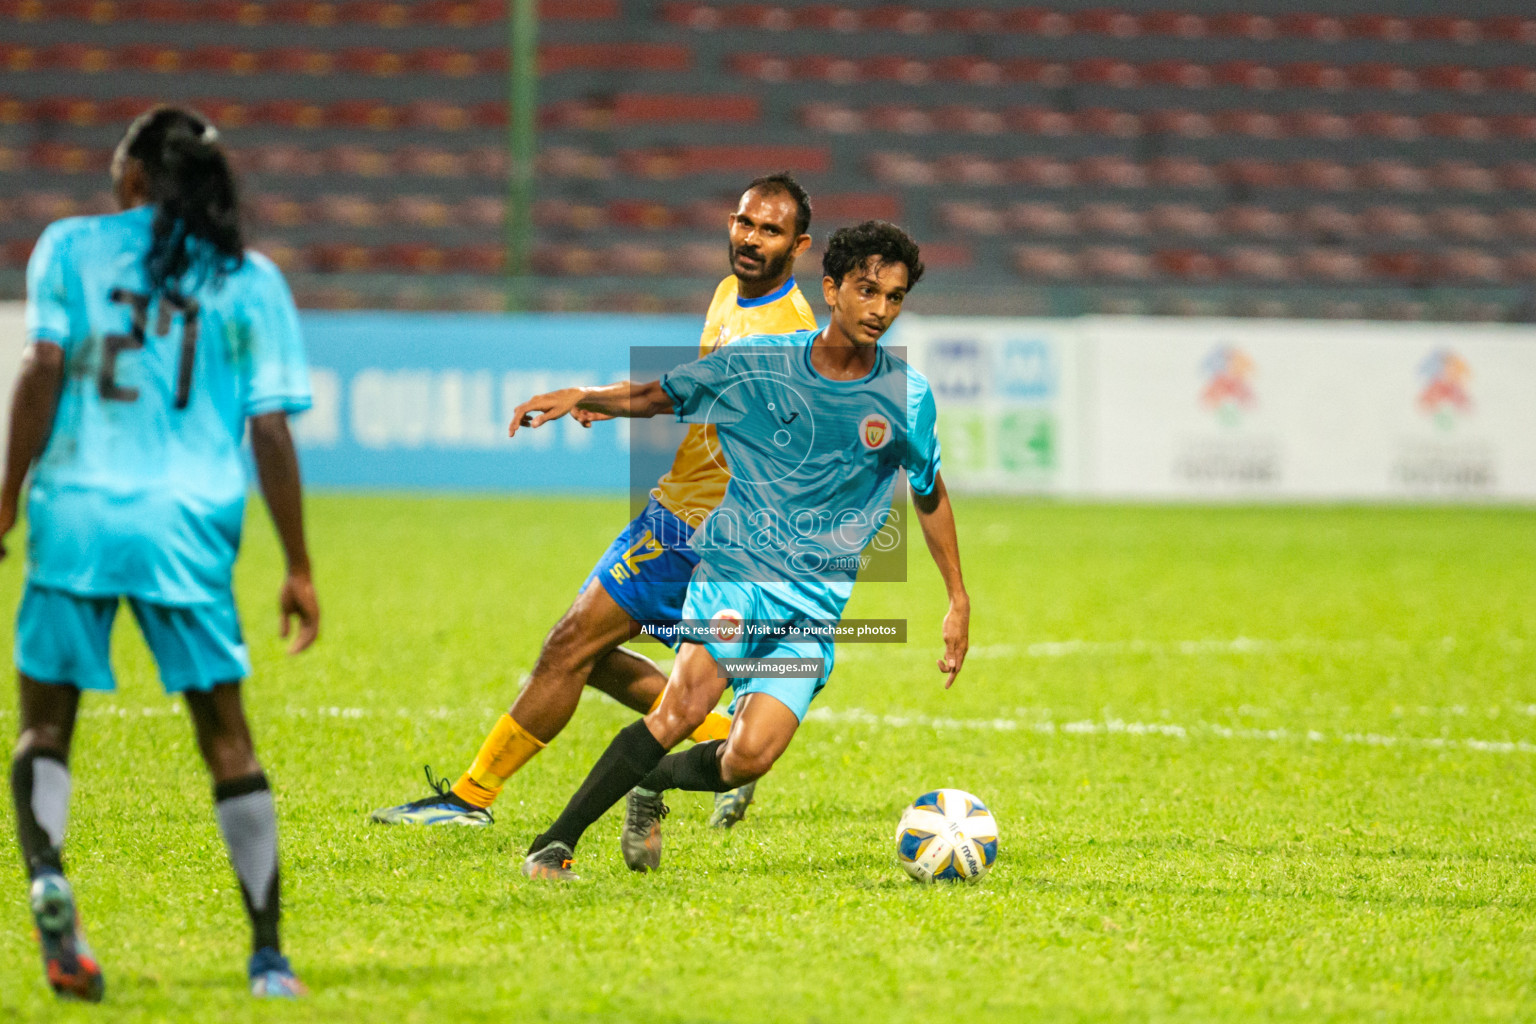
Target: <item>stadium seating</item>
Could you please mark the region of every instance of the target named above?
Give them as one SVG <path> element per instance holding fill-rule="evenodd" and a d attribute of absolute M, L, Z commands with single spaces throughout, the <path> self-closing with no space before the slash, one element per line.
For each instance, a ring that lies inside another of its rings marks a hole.
<path fill-rule="evenodd" d="M 964 0 L 938 4 L 715 0 L 543 0 L 535 263 L 552 308 L 698 308 L 723 264 L 719 234 L 735 188 L 749 176 L 786 167 L 801 175 L 815 196 L 817 233 L 869 215 L 906 220 L 933 256 L 929 308 L 969 308 L 968 290 L 1083 283 L 1090 308 L 1116 307 L 1139 289 L 1223 287 L 1228 311 L 1366 308 L 1348 289 L 1370 286 L 1496 288 L 1528 278 L 1536 261 L 1536 17 L 1514 0 L 1489 0 L 1461 13 L 1423 6 L 1364 14 L 1293 0 L 1252 9 L 1232 3 L 1015 6 Z M 102 174 L 122 125 L 157 97 L 193 102 L 222 126 L 244 177 L 254 235 L 289 270 L 304 301 L 426 308 L 499 302 L 509 160 L 504 0 L 0 0 L 0 67 L 7 72 L 0 103 L 0 254 L 13 271 L 43 223 L 59 214 L 105 209 Z M 1393 300 L 1433 316 L 1434 302 Z"/>

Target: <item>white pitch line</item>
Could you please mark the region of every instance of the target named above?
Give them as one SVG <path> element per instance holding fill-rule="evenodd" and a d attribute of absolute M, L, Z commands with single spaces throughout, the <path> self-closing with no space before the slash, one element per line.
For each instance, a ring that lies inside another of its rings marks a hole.
<path fill-rule="evenodd" d="M 920 714 L 882 714 L 856 708 L 843 709 L 815 708 L 808 713 L 805 720 L 839 724 L 852 724 L 897 729 L 922 728 L 935 730 L 1025 732 L 1048 736 L 1092 736 L 1103 735 L 1166 738 L 1181 741 L 1204 737 L 1243 741 L 1315 743 L 1471 751 L 1506 754 L 1536 754 L 1536 742 L 1458 738 L 1401 736 L 1366 732 L 1326 733 L 1314 730 L 1234 728 L 1211 723 L 1190 725 L 1162 722 L 1137 722 L 1113 718 L 1066 721 L 1028 720 L 1006 717 L 970 719 L 931 716 Z"/>

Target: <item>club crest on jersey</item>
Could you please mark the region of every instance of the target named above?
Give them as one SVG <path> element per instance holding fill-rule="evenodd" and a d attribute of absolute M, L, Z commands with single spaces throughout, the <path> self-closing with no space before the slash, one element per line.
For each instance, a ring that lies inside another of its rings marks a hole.
<path fill-rule="evenodd" d="M 725 609 L 716 613 L 710 620 L 710 630 L 717 641 L 726 642 L 738 639 L 742 633 L 743 617 L 740 612 L 732 609 Z"/>
<path fill-rule="evenodd" d="M 888 443 L 892 433 L 888 419 L 877 413 L 871 413 L 860 422 L 859 435 L 860 442 L 867 448 L 871 450 L 878 450 Z"/>

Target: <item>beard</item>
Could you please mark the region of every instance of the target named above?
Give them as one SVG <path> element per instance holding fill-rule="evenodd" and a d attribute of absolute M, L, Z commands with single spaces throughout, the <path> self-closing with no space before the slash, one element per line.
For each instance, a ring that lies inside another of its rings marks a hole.
<path fill-rule="evenodd" d="M 728 243 L 728 250 L 732 272 L 741 280 L 756 281 L 772 280 L 782 275 L 791 262 L 792 257 L 789 250 L 775 258 L 763 258 L 763 263 L 756 270 L 742 271 L 737 269 L 738 248 Z"/>

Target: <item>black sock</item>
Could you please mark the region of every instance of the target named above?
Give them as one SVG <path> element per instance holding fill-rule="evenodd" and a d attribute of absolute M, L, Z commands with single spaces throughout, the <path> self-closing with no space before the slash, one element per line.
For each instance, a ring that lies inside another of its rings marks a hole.
<path fill-rule="evenodd" d="M 651 735 L 642 718 L 620 731 L 598 760 L 565 809 L 547 831 L 536 837 L 529 851 L 534 852 L 553 842 L 562 842 L 573 850 L 584 831 L 653 770 L 666 753 L 666 749 Z"/>
<path fill-rule="evenodd" d="M 215 789 L 216 813 L 252 924 L 254 951 L 267 947 L 279 951 L 280 886 L 275 809 L 268 781 L 263 773 L 217 783 Z"/>
<path fill-rule="evenodd" d="M 11 782 L 19 843 L 30 878 L 44 872 L 62 873 L 62 846 L 67 819 L 71 784 L 71 778 L 64 753 L 48 749 L 30 748 L 16 755 L 12 765 Z"/>
<path fill-rule="evenodd" d="M 721 767 L 721 751 L 725 740 L 714 740 L 697 744 L 686 751 L 667 755 L 637 787 L 657 793 L 670 789 L 679 789 L 687 791 L 722 792 L 735 788 L 723 781 Z"/>

